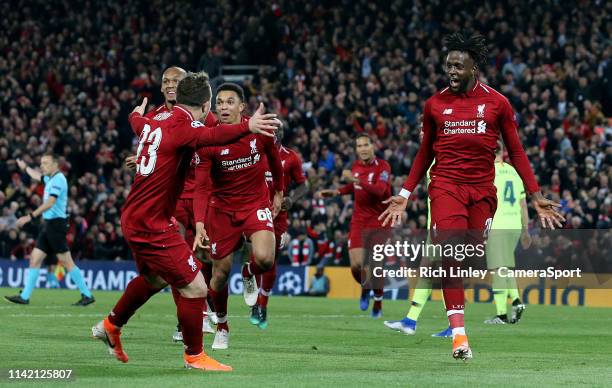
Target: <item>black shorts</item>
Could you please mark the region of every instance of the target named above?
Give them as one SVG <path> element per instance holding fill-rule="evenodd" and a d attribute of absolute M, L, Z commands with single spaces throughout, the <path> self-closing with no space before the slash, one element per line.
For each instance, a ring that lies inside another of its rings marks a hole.
<path fill-rule="evenodd" d="M 60 254 L 69 251 L 66 238 L 69 226 L 68 219 L 64 218 L 54 218 L 56 219 L 44 220 L 42 224 L 41 230 L 37 238 L 36 247 L 44 252 L 48 255 Z"/>

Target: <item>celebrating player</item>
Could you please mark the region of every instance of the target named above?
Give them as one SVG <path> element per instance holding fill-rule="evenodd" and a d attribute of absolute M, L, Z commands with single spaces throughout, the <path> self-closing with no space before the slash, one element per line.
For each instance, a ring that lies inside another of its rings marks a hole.
<path fill-rule="evenodd" d="M 495 162 L 495 185 L 497 192 L 498 206 L 494 216 L 486 247 L 487 265 L 492 274 L 492 287 L 493 295 L 496 306 L 496 316 L 484 322 L 488 324 L 495 324 L 516 323 L 520 320 L 525 307 L 519 296 L 519 292 L 515 278 L 511 276 L 501 277 L 497 269 L 504 267 L 513 269 L 515 265 L 515 249 L 520 239 L 522 247 L 526 249 L 531 243 L 531 238 L 528 231 L 528 214 L 523 183 L 513 166 L 503 162 L 503 146 L 499 141 Z M 507 301 L 509 297 L 512 302 L 512 314 L 509 320 L 507 316 Z"/>
<path fill-rule="evenodd" d="M 243 235 L 252 242 L 252 259 L 243 266 L 244 297 L 247 305 L 252 307 L 257 301 L 258 289 L 255 277 L 272 268 L 275 254 L 275 242 L 273 218 L 281 209 L 283 193 L 283 177 L 281 161 L 278 150 L 271 138 L 258 135 L 250 135 L 224 146 L 212 146 L 200 148 L 197 152 L 200 162 L 196 170 L 196 180 L 199 185 L 194 198 L 194 208 L 196 220 L 196 245 L 201 247 L 210 246 L 210 255 L 213 261 L 213 276 L 211 282 L 211 291 L 218 320 L 213 349 L 227 349 L 229 345 L 229 327 L 227 321 L 228 279 L 231 269 L 233 253 L 241 247 Z M 220 122 L 230 124 L 237 124 L 247 119 L 241 115 L 245 108 L 243 88 L 233 83 L 226 83 L 219 86 L 216 93 L 216 107 Z M 274 182 L 275 194 L 273 204 L 274 215 L 270 208 L 269 190 L 264 179 L 267 166 L 262 157 L 267 158 Z"/>
<path fill-rule="evenodd" d="M 168 116 L 151 120 L 142 116 L 147 102 L 146 98 L 129 117 L 130 124 L 140 140 L 137 152 L 137 169 L 136 176 L 122 213 L 121 223 L 126 240 L 133 252 L 140 275 L 131 281 L 120 299 L 108 316 L 92 328 L 93 335 L 107 344 L 110 353 L 123 362 L 128 362 L 128 356 L 123 350 L 120 338 L 122 328 L 136 311 L 153 295 L 169 284 L 177 288 L 180 293 L 177 303 L 177 315 L 182 327 L 185 346 L 184 363 L 187 368 L 222 371 L 230 371 L 231 367 L 224 365 L 209 357 L 203 352 L 202 339 L 202 315 L 207 289 L 200 270 L 201 264 L 193 258 L 191 249 L 180 234 L 172 216 L 175 210 L 195 148 L 209 144 L 225 144 L 251 132 L 269 135 L 266 131 L 275 129 L 278 122 L 273 115 L 264 115 L 262 105 L 250 121 L 232 126 L 221 126 L 216 129 L 202 129 L 203 125 L 199 120 L 209 113 L 211 92 L 207 73 L 188 74 L 179 83 L 177 89 L 177 103 Z"/>
<path fill-rule="evenodd" d="M 193 214 L 193 192 L 195 184 L 195 166 L 198 160 L 194 157 L 191 162 L 189 167 L 189 171 L 185 180 L 183 191 L 178 199 L 174 216 L 177 222 L 181 234 L 185 239 L 188 245 L 192 246 L 195 233 L 195 224 Z M 188 74 L 185 70 L 176 66 L 171 66 L 162 73 L 161 89 L 164 99 L 164 103 L 143 115 L 147 118 L 160 120 L 169 115 L 173 107 L 176 103 L 176 91 L 178 83 Z M 206 307 L 203 312 L 203 331 L 213 333 Z M 204 124 L 208 127 L 214 127 L 217 121 L 213 112 L 209 111 L 205 118 Z M 173 341 L 178 342 L 182 342 L 182 334 L 180 324 L 178 322 L 176 330 L 172 337 Z M 204 276 L 208 287 L 210 278 L 207 274 L 210 274 L 210 266 L 203 262 L 202 264 Z M 136 169 L 136 156 L 131 156 L 126 159 L 127 166 L 135 171 Z M 176 303 L 176 299 L 180 295 L 177 290 L 173 286 L 172 293 Z"/>
<path fill-rule="evenodd" d="M 294 203 L 300 200 L 308 191 L 307 182 L 302 170 L 302 161 L 297 152 L 290 148 L 283 146 L 282 143 L 284 131 L 280 126 L 276 133 L 276 146 L 278 147 L 283 171 L 283 180 L 284 184 L 283 191 L 283 202 L 280 213 L 274 218 L 274 227 L 276 243 L 275 257 L 273 267 L 261 275 L 260 288 L 259 294 L 257 302 L 252 308 L 250 322 L 262 329 L 266 329 L 268 325 L 267 316 L 267 308 L 269 295 L 274 285 L 276 278 L 276 270 L 277 262 L 280 256 L 280 251 L 286 246 L 289 235 L 287 234 L 288 226 L 288 212 Z M 275 194 L 273 181 L 271 171 L 266 171 L 266 178 L 269 183 L 271 200 L 273 200 Z M 292 182 L 297 185 L 291 197 L 287 194 L 290 186 Z"/>
<path fill-rule="evenodd" d="M 495 149 L 500 133 L 507 147 L 512 161 L 532 198 L 533 203 L 543 226 L 553 228 L 564 219 L 556 210 L 560 205 L 544 198 L 539 188 L 519 138 L 514 113 L 507 99 L 495 90 L 477 80 L 478 66 L 486 62 L 487 56 L 486 40 L 480 35 L 467 37 L 460 33 L 455 33 L 446 38 L 447 55 L 445 69 L 449 78 L 449 85 L 426 101 L 424 109 L 423 126 L 424 137 L 409 174 L 400 193 L 384 201 L 390 205 L 380 217 L 384 225 L 399 225 L 411 194 L 435 158 L 436 162 L 431 169 L 431 182 L 428 188 L 431 204 L 432 230 L 436 230 L 439 236 L 432 242 L 436 243 L 446 235 L 444 231 L 476 230 L 485 231 L 490 224 L 496 208 L 497 199 L 494 184 L 494 169 Z M 442 277 L 442 284 L 448 319 L 453 332 L 453 358 L 466 360 L 472 356 L 464 326 L 464 292 L 461 278 Z"/>
<path fill-rule="evenodd" d="M 55 255 L 59 261 L 66 269 L 73 282 L 77 285 L 81 293 L 81 299 L 73 305 L 86 306 L 95 301 L 83 278 L 81 271 L 74 262 L 67 244 L 66 236 L 69 226 L 67 211 L 68 197 L 68 185 L 65 177 L 59 169 L 57 158 L 52 154 L 44 154 L 41 159 L 41 172 L 28 167 L 23 160 L 18 159 L 17 163 L 20 169 L 24 171 L 33 179 L 44 183 L 43 204 L 28 215 L 20 217 L 17 221 L 17 226 L 21 227 L 41 215 L 43 216 L 43 223 L 30 259 L 30 264 L 25 287 L 20 294 L 12 296 L 5 296 L 5 300 L 18 304 L 29 304 L 30 297 L 38 279 L 41 265 L 47 255 Z"/>
<path fill-rule="evenodd" d="M 362 285 L 364 273 L 364 262 L 365 252 L 363 240 L 364 230 L 378 230 L 384 227 L 378 218 L 385 209 L 382 200 L 389 197 L 391 193 L 390 174 L 390 165 L 385 161 L 375 157 L 374 146 L 370 137 L 365 134 L 361 134 L 356 137 L 356 150 L 359 160 L 354 163 L 351 170 L 343 170 L 343 178 L 349 183 L 336 190 L 320 190 L 319 195 L 323 197 L 330 197 L 355 193 L 354 209 L 349 232 L 349 256 L 351 264 L 351 272 L 356 282 Z M 374 288 L 374 302 L 371 313 L 374 318 L 382 317 L 382 310 L 383 288 Z M 360 305 L 362 311 L 368 310 L 370 289 L 362 286 Z"/>

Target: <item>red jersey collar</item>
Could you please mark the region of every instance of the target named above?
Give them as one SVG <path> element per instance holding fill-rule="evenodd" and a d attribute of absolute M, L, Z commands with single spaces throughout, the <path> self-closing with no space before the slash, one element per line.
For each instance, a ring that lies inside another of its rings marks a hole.
<path fill-rule="evenodd" d="M 480 86 L 480 83 L 478 79 L 477 78 L 474 87 L 470 90 L 463 94 L 467 97 L 474 97 L 477 93 Z"/>
<path fill-rule="evenodd" d="M 370 166 L 378 163 L 376 157 L 374 157 L 371 161 L 370 163 L 366 163 L 359 159 L 357 162 L 359 164 L 363 166 Z"/>
<path fill-rule="evenodd" d="M 191 120 L 192 121 L 196 121 L 193 117 L 191 113 L 187 110 L 186 109 L 181 107 L 177 105 L 176 104 L 173 108 L 173 110 L 184 112 Z"/>

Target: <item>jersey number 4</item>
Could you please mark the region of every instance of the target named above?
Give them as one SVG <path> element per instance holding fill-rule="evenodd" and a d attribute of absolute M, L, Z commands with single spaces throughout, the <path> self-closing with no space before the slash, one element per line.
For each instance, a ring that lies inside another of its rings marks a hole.
<path fill-rule="evenodd" d="M 151 131 L 151 127 L 146 123 L 140 138 L 139 146 L 138 144 L 136 163 L 137 162 L 136 172 L 141 175 L 146 176 L 150 175 L 154 171 L 157 158 L 157 151 L 162 139 L 162 131 L 159 127 Z M 147 147 L 146 153 L 142 153 L 145 147 L 145 142 Z"/>
<path fill-rule="evenodd" d="M 503 199 L 505 202 L 509 202 L 512 207 L 516 201 L 516 197 L 515 196 L 513 182 L 511 181 L 506 181 L 505 183 L 503 195 Z"/>

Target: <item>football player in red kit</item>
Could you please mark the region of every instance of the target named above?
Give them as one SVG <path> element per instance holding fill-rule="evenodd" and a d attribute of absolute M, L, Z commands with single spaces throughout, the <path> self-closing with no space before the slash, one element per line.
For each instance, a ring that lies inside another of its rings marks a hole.
<path fill-rule="evenodd" d="M 302 169 L 302 161 L 297 152 L 292 149 L 282 145 L 284 134 L 284 129 L 281 126 L 276 132 L 276 146 L 278 147 L 283 171 L 283 178 L 284 182 L 283 189 L 283 202 L 280 213 L 274 218 L 274 227 L 276 243 L 275 258 L 272 268 L 261 275 L 260 282 L 260 289 L 257 304 L 252 307 L 250 322 L 262 329 L 266 329 L 268 325 L 267 314 L 267 310 L 269 295 L 274 285 L 276 278 L 276 268 L 280 255 L 281 250 L 287 245 L 289 239 L 288 230 L 288 212 L 295 202 L 299 201 L 308 191 L 307 181 Z M 266 171 L 266 180 L 270 189 L 270 197 L 272 201 L 275 194 L 273 180 L 271 171 Z M 293 195 L 289 196 L 289 188 L 292 183 L 296 185 Z"/>
<path fill-rule="evenodd" d="M 195 234 L 195 224 L 193 214 L 193 192 L 195 185 L 195 167 L 197 160 L 194 156 L 189 167 L 189 171 L 185 180 L 183 191 L 179 197 L 174 215 L 178 225 L 181 235 L 183 235 L 188 245 L 192 247 Z M 171 66 L 162 73 L 161 89 L 164 99 L 164 103 L 146 113 L 144 117 L 151 119 L 161 120 L 168 117 L 173 107 L 176 103 L 176 91 L 178 83 L 188 74 L 185 70 L 176 66 Z M 213 332 L 206 307 L 203 312 L 203 328 L 204 332 Z M 214 127 L 217 122 L 215 115 L 209 111 L 205 118 L 204 124 L 208 127 Z M 202 269 L 209 287 L 210 272 L 211 272 L 210 264 L 203 262 Z M 180 324 L 177 324 L 177 328 L 172 337 L 173 341 L 178 342 L 182 341 L 182 335 Z M 126 159 L 126 166 L 136 171 L 136 156 L 131 156 Z M 175 301 L 179 295 L 177 288 L 172 288 L 172 294 Z M 211 304 L 209 295 L 207 304 Z"/>
<path fill-rule="evenodd" d="M 425 102 L 423 117 L 423 140 L 401 192 L 385 201 L 389 205 L 380 218 L 387 225 L 399 225 L 411 194 L 435 158 L 435 163 L 431 168 L 428 190 L 431 203 L 431 227 L 432 241 L 436 243 L 446 239 L 450 233 L 478 231 L 482 237 L 490 226 L 497 204 L 494 163 L 497 140 L 502 137 L 514 166 L 524 183 L 543 226 L 553 228 L 564 219 L 556 210 L 560 205 L 544 198 L 539 188 L 517 132 L 517 124 L 513 110 L 507 98 L 477 79 L 478 66 L 487 61 L 487 47 L 485 39 L 481 35 L 465 36 L 460 33 L 454 33 L 446 38 L 447 55 L 445 69 L 449 79 L 449 86 L 438 92 Z M 464 292 L 461 278 L 442 277 L 443 293 L 449 322 L 453 333 L 453 358 L 465 360 L 472 357 L 464 327 Z M 445 257 L 445 266 L 458 266 L 458 261 Z"/>
<path fill-rule="evenodd" d="M 185 367 L 205 370 L 230 371 L 231 367 L 224 365 L 209 357 L 203 352 L 201 315 L 207 292 L 207 288 L 200 270 L 200 263 L 193 258 L 191 249 L 180 234 L 172 216 L 175 210 L 193 154 L 193 150 L 204 145 L 227 144 L 252 132 L 272 139 L 266 131 L 275 129 L 279 122 L 271 115 L 263 115 L 263 105 L 248 122 L 230 126 L 226 125 L 213 129 L 207 128 L 199 121 L 209 112 L 211 92 L 207 73 L 189 74 L 177 86 L 177 103 L 168 116 L 160 120 L 151 120 L 142 116 L 147 103 L 147 99 L 128 116 L 131 127 L 140 139 L 137 152 L 137 167 L 136 174 L 130 193 L 122 210 L 121 224 L 125 238 L 133 253 L 140 275 L 132 280 L 109 315 L 91 329 L 94 337 L 101 340 L 107 345 L 109 352 L 122 362 L 128 362 L 128 356 L 123 350 L 120 337 L 122 328 L 136 311 L 151 297 L 169 284 L 177 288 L 180 293 L 177 303 L 177 314 L 182 326 L 185 346 L 184 361 Z"/>
<path fill-rule="evenodd" d="M 259 292 L 255 277 L 270 269 L 274 263 L 275 243 L 273 218 L 281 209 L 283 194 L 283 175 L 279 152 L 272 139 L 266 136 L 246 136 L 231 144 L 223 146 L 205 147 L 198 149 L 197 154 L 200 161 L 196 170 L 196 179 L 198 186 L 194 199 L 194 208 L 196 223 L 196 246 L 209 245 L 213 266 L 213 276 L 211 280 L 211 291 L 218 320 L 213 349 L 227 349 L 229 344 L 229 328 L 227 322 L 227 282 L 231 269 L 233 253 L 241 247 L 244 236 L 252 242 L 252 259 L 242 269 L 245 302 L 249 306 L 255 305 Z M 243 90 L 238 84 L 226 83 L 217 87 L 216 108 L 220 123 L 239 124 L 247 119 L 241 115 L 245 107 Z M 269 166 L 273 176 L 275 195 L 272 208 L 264 175 Z"/>
<path fill-rule="evenodd" d="M 343 178 L 349 183 L 336 190 L 320 190 L 319 195 L 323 197 L 351 194 L 355 195 L 353 214 L 350 226 L 348 246 L 351 265 L 351 272 L 354 278 L 362 287 L 360 302 L 360 307 L 362 311 L 368 310 L 369 304 L 370 288 L 362 286 L 365 274 L 364 267 L 365 249 L 363 240 L 364 234 L 375 233 L 377 239 L 385 236 L 386 232 L 379 236 L 381 229 L 386 229 L 378 218 L 385 209 L 381 201 L 391 196 L 390 167 L 387 162 L 375 156 L 372 139 L 367 134 L 361 134 L 356 137 L 356 150 L 359 160 L 354 163 L 351 171 L 347 170 L 343 171 Z M 383 289 L 377 286 L 374 290 L 374 302 L 371 313 L 374 318 L 382 317 L 382 309 Z"/>

